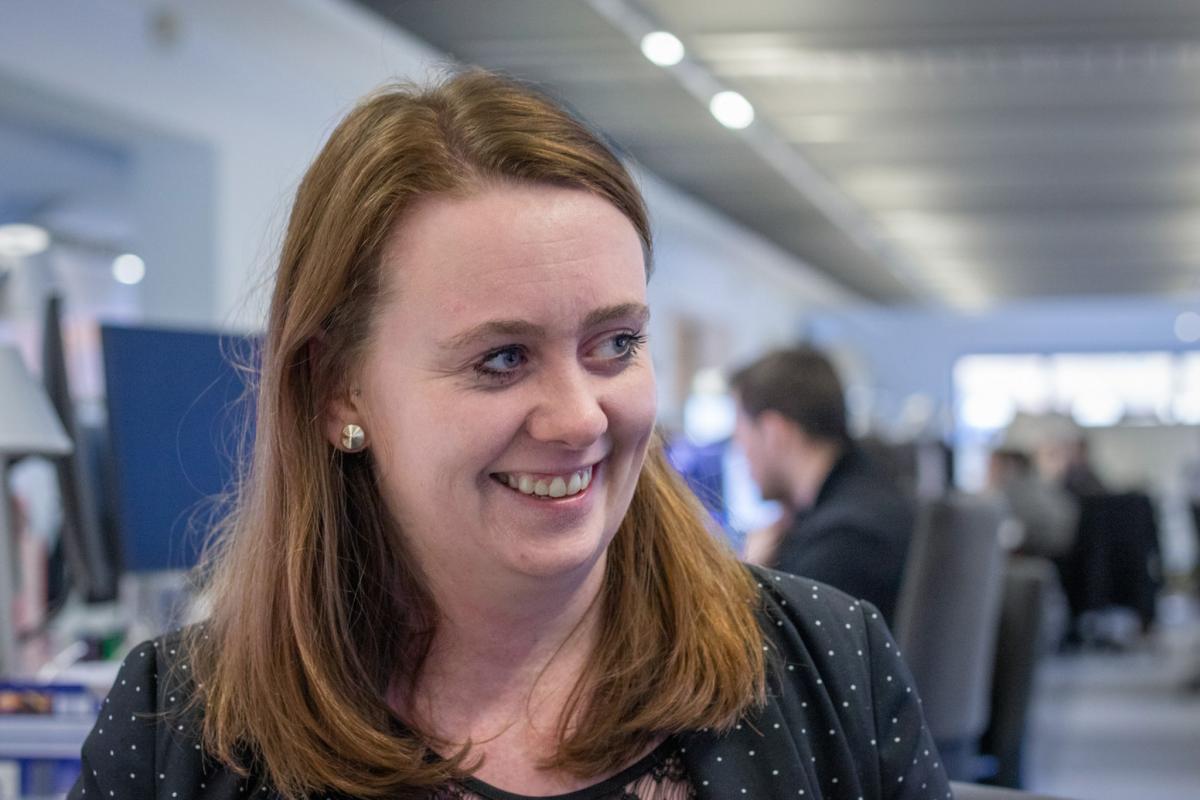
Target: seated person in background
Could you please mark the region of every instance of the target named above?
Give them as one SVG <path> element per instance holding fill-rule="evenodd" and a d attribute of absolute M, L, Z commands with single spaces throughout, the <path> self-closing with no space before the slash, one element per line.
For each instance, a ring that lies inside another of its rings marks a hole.
<path fill-rule="evenodd" d="M 987 476 L 987 488 L 1002 498 L 1009 511 L 1020 527 L 1020 537 L 1014 548 L 1018 553 L 1053 558 L 1063 557 L 1069 551 L 1075 539 L 1079 514 L 1078 504 L 1066 490 L 1040 476 L 1028 455 L 1011 447 L 994 450 L 989 457 Z"/>
<path fill-rule="evenodd" d="M 705 513 L 667 463 L 654 434 L 656 380 L 646 342 L 652 243 L 643 198 L 620 160 L 590 129 L 540 93 L 483 71 L 468 71 L 430 89 L 391 87 L 365 100 L 337 127 L 300 184 L 278 267 L 262 357 L 253 463 L 207 575 L 211 617 L 197 626 L 133 648 L 83 749 L 82 772 L 71 798 L 493 798 L 558 796 L 594 800 L 692 798 L 948 798 L 949 787 L 908 673 L 875 608 L 812 581 L 743 565 L 706 530 Z"/>
<path fill-rule="evenodd" d="M 1068 444 L 1067 462 L 1061 478 L 1061 483 L 1064 489 L 1076 498 L 1092 497 L 1107 494 L 1108 490 L 1092 465 L 1089 441 L 1081 431 L 1078 436 L 1071 440 Z"/>
<path fill-rule="evenodd" d="M 748 537 L 746 560 L 824 582 L 871 603 L 891 622 L 916 518 L 913 503 L 894 482 L 856 446 L 849 435 L 842 385 L 833 366 L 823 354 L 809 346 L 773 351 L 735 373 L 730 380 L 738 408 L 734 440 L 744 451 L 752 475 L 765 499 L 781 502 L 786 512 L 773 526 Z"/>
<path fill-rule="evenodd" d="M 1036 413 L 1019 411 L 1004 430 L 998 451 L 1018 454 L 1028 461 L 1028 471 L 1045 483 L 1060 487 L 1076 499 L 1107 494 L 1108 490 L 1097 474 L 1091 462 L 1089 442 L 1084 430 L 1068 415 L 1060 412 Z"/>

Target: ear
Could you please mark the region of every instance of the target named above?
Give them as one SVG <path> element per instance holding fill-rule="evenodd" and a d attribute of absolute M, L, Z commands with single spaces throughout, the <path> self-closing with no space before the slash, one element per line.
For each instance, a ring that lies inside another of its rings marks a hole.
<path fill-rule="evenodd" d="M 346 425 L 352 423 L 365 429 L 369 427 L 364 423 L 364 417 L 361 406 L 361 394 L 355 389 L 341 390 L 327 402 L 322 421 L 325 437 L 335 448 L 345 451 L 346 447 L 343 443 L 343 431 Z"/>
<path fill-rule="evenodd" d="M 342 442 L 343 428 L 350 422 L 364 428 L 369 427 L 365 424 L 360 390 L 348 381 L 344 386 L 338 388 L 327 398 L 323 400 L 324 406 L 320 411 L 321 425 L 324 436 L 333 447 L 340 450 L 346 450 Z M 323 337 L 319 334 L 308 341 L 308 357 L 310 366 L 318 364 L 323 355 L 324 344 Z"/>

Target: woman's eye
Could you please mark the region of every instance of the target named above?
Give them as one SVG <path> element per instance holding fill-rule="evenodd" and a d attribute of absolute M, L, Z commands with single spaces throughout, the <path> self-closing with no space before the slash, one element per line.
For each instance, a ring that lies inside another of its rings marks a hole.
<path fill-rule="evenodd" d="M 643 334 L 624 332 L 611 337 L 604 342 L 599 349 L 599 354 L 602 358 L 613 359 L 626 359 L 632 357 L 645 342 L 646 338 Z"/>
<path fill-rule="evenodd" d="M 489 354 L 476 368 L 479 372 L 490 375 L 507 374 L 521 366 L 525 360 L 524 354 L 518 347 L 509 347 Z"/>

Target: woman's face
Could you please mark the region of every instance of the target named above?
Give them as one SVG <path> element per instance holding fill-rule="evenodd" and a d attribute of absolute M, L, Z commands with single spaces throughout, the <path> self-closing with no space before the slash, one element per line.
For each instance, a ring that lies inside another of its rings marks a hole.
<path fill-rule="evenodd" d="M 384 498 L 427 575 L 490 583 L 496 578 L 563 576 L 595 566 L 615 533 L 631 501 L 656 416 L 654 374 L 645 342 L 647 323 L 643 253 L 635 228 L 611 203 L 584 191 L 538 185 L 492 185 L 467 198 L 430 197 L 411 210 L 393 233 L 383 257 L 385 296 L 374 322 L 372 340 L 353 387 L 359 392 L 334 408 L 329 430 L 335 441 L 342 424 L 354 420 L 363 426 L 377 465 Z"/>

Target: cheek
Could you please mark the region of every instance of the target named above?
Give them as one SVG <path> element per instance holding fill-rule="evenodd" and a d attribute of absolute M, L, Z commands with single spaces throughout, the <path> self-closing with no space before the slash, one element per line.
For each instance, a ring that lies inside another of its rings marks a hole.
<path fill-rule="evenodd" d="M 473 418 L 433 391 L 407 376 L 379 375 L 369 388 L 369 434 L 381 477 L 391 493 L 406 501 L 415 496 L 423 496 L 444 483 L 444 477 L 453 467 L 452 462 L 462 457 L 464 440 L 470 435 L 467 430 Z"/>
<path fill-rule="evenodd" d="M 474 475 L 482 464 L 490 463 L 508 447 L 525 416 L 518 404 L 497 402 L 492 398 L 449 391 L 408 398 L 406 408 L 398 409 L 405 401 L 397 399 L 397 408 L 389 422 L 388 431 L 394 456 L 391 462 L 395 469 L 411 469 L 416 465 L 426 482 L 444 487 Z"/>
<path fill-rule="evenodd" d="M 654 372 L 648 367 L 622 386 L 607 405 L 611 424 L 614 432 L 631 438 L 642 437 L 648 438 L 654 427 L 657 413 L 657 395 Z"/>

